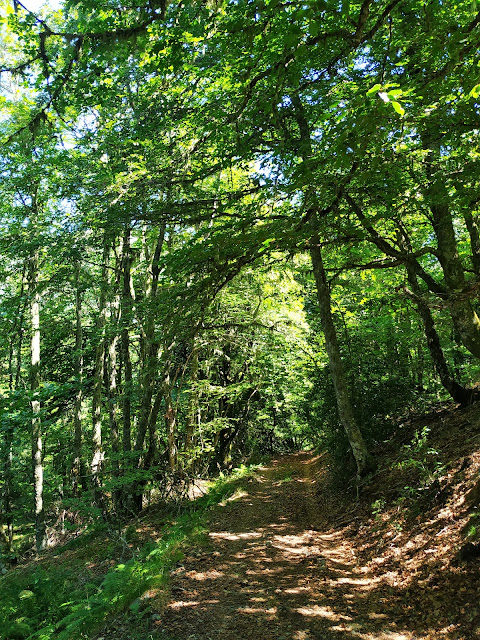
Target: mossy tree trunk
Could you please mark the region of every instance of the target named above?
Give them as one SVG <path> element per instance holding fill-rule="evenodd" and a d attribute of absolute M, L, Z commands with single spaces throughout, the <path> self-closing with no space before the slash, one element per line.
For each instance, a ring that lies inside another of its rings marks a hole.
<path fill-rule="evenodd" d="M 314 232 L 310 240 L 309 244 L 320 314 L 321 324 L 325 339 L 325 344 L 337 402 L 339 417 L 346 434 L 356 462 L 358 476 L 362 476 L 370 470 L 371 466 L 370 456 L 362 434 L 355 419 L 348 389 L 348 385 L 342 360 L 335 327 L 331 310 L 331 297 L 326 278 L 321 249 L 319 234 Z"/>
<path fill-rule="evenodd" d="M 98 315 L 96 326 L 96 337 L 97 343 L 95 355 L 95 362 L 92 401 L 92 456 L 90 470 L 96 505 L 104 510 L 104 502 L 101 487 L 101 474 L 104 456 L 102 441 L 102 395 L 105 367 L 105 336 L 107 292 L 108 284 L 108 273 L 110 250 L 109 234 L 105 230 L 103 241 L 102 264 Z"/>

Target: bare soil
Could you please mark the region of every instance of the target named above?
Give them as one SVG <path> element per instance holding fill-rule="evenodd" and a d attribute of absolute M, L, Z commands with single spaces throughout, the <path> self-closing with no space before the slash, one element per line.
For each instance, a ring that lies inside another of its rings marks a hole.
<path fill-rule="evenodd" d="M 480 640 L 480 557 L 461 555 L 471 523 L 480 524 L 480 416 L 476 406 L 466 409 L 444 408 L 398 425 L 395 437 L 375 452 L 381 463 L 378 472 L 361 489 L 359 500 L 353 488 L 336 485 L 327 457 L 305 452 L 280 457 L 243 482 L 235 494 L 212 512 L 207 540 L 188 551 L 172 572 L 169 595 L 154 604 L 140 626 L 133 630 L 128 619 L 118 620 L 115 635 L 102 633 L 102 638 L 163 640 Z M 418 467 L 398 464 L 410 456 L 428 465 L 429 455 L 435 463 L 435 481 L 422 485 Z M 428 452 L 418 453 L 408 448 L 414 434 L 426 426 L 430 429 Z M 409 486 L 416 495 L 406 500 Z"/>
<path fill-rule="evenodd" d="M 478 558 L 463 562 L 457 558 L 471 510 L 466 498 L 477 485 L 480 467 L 477 408 L 461 412 L 440 412 L 430 418 L 432 435 L 450 466 L 439 480 L 440 496 L 420 504 L 421 513 L 412 516 L 398 500 L 385 505 L 384 511 L 372 517 L 371 503 L 380 495 L 388 496 L 410 480 L 405 474 L 400 478 L 386 464 L 356 505 L 333 485 L 326 459 L 306 452 L 277 458 L 212 515 L 208 546 L 190 553 L 172 575 L 171 599 L 155 625 L 156 631 L 151 637 L 191 640 L 283 640 L 435 640 L 473 640 L 480 637 L 480 587 Z M 417 425 L 409 424 L 404 433 L 408 441 Z M 393 442 L 391 449 L 398 453 L 400 442 Z"/>
<path fill-rule="evenodd" d="M 188 557 L 175 572 L 172 587 L 173 599 L 168 605 L 158 626 L 174 638 L 188 638 L 192 640 L 210 640 L 238 638 L 295 639 L 338 637 L 338 631 L 347 629 L 346 624 L 353 621 L 344 607 L 342 613 L 337 611 L 336 601 L 340 595 L 324 588 L 328 581 L 336 580 L 341 592 L 348 591 L 350 583 L 358 581 L 353 572 L 355 557 L 351 547 L 334 532 L 325 533 L 319 532 L 318 511 L 314 482 L 318 459 L 307 452 L 275 459 L 270 467 L 261 469 L 242 491 L 238 492 L 219 509 L 210 523 L 209 548 Z"/>
<path fill-rule="evenodd" d="M 249 483 L 216 511 L 211 521 L 208 546 L 189 554 L 172 574 L 171 599 L 155 624 L 156 630 L 151 637 L 190 640 L 230 640 L 241 638 L 248 640 L 331 640 L 405 640 L 442 638 L 470 640 L 480 636 L 469 611 L 478 604 L 477 584 L 469 584 L 469 578 L 462 569 L 452 569 L 447 584 L 425 586 L 418 578 L 418 566 L 409 580 L 404 581 L 398 570 L 373 556 L 363 531 L 352 531 L 352 522 L 347 526 L 336 526 L 331 517 L 341 517 L 340 504 L 326 514 L 319 503 L 319 490 L 328 475 L 321 459 L 309 453 L 300 453 L 275 459 L 271 466 L 261 469 Z M 449 620 L 446 611 L 452 602 L 459 603 L 458 615 Z"/>

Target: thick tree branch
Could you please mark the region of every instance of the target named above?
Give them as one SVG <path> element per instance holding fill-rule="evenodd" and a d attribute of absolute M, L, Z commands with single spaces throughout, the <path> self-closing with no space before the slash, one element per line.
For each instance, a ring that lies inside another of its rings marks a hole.
<path fill-rule="evenodd" d="M 367 218 L 360 207 L 348 193 L 345 193 L 345 199 L 348 203 L 369 235 L 372 242 L 384 253 L 410 266 L 416 275 L 424 281 L 429 289 L 431 291 L 443 299 L 448 299 L 448 295 L 445 289 L 434 280 L 423 268 L 413 254 L 407 254 L 400 251 L 394 247 L 388 242 L 368 223 Z"/>
<path fill-rule="evenodd" d="M 355 33 L 353 37 L 353 42 L 354 46 L 358 46 L 362 40 L 363 32 L 369 16 L 370 10 L 370 6 L 373 0 L 364 0 L 360 10 Z"/>

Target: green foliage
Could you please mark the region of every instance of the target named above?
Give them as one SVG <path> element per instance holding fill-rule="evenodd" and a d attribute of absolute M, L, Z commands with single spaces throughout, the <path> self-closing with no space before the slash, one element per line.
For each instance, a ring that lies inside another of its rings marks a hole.
<path fill-rule="evenodd" d="M 395 415 L 447 396 L 445 377 L 464 386 L 478 380 L 480 346 L 473 299 L 480 270 L 478 227 L 478 27 L 474 3 L 382 3 L 333 2 L 288 3 L 266 2 L 136 2 L 119 10 L 118 3 L 72 0 L 40 19 L 19 5 L 3 3 L 0 26 L 2 82 L 0 218 L 0 335 L 0 453 L 2 509 L 23 537 L 4 556 L 25 551 L 33 536 L 31 464 L 30 317 L 33 263 L 41 301 L 41 382 L 39 392 L 47 523 L 55 536 L 65 506 L 74 526 L 142 509 L 142 496 L 171 497 L 182 493 L 185 477 L 213 474 L 249 458 L 302 447 L 329 448 L 344 478 L 355 472 L 350 447 L 338 414 L 309 254 L 314 236 L 319 238 L 335 326 L 353 411 L 370 450 L 390 435 Z M 432 454 L 420 451 L 420 438 L 404 455 L 404 470 L 429 478 Z M 426 337 L 419 302 L 428 311 L 440 345 L 433 364 L 432 334 Z M 90 470 L 95 456 L 104 461 L 92 483 Z M 83 476 L 80 486 L 72 476 L 79 461 Z M 443 377 L 439 372 L 438 351 L 443 353 Z"/>
<path fill-rule="evenodd" d="M 400 458 L 393 467 L 402 471 L 405 483 L 401 489 L 397 501 L 398 505 L 405 509 L 412 515 L 417 515 L 435 499 L 435 494 L 439 491 L 438 480 L 444 471 L 444 466 L 438 458 L 439 452 L 428 444 L 429 427 L 425 427 L 416 431 L 411 442 L 402 447 Z"/>
<path fill-rule="evenodd" d="M 374 501 L 371 506 L 371 512 L 379 526 L 388 513 L 388 524 L 397 532 L 402 531 L 405 519 L 416 517 L 432 507 L 435 502 L 440 491 L 439 480 L 444 472 L 444 466 L 439 459 L 439 452 L 429 445 L 429 427 L 416 430 L 410 443 L 403 445 L 396 459 L 389 463 L 388 468 L 391 478 L 396 480 L 399 485 L 392 490 L 394 499 L 381 496 Z"/>
<path fill-rule="evenodd" d="M 379 520 L 384 510 L 386 505 L 386 501 L 385 498 L 379 498 L 373 502 L 371 506 L 372 513 L 377 521 L 378 520 Z"/>
<path fill-rule="evenodd" d="M 221 475 L 204 496 L 194 503 L 173 523 L 165 527 L 158 542 L 150 542 L 141 551 L 126 562 L 117 564 L 104 575 L 94 568 L 102 559 L 100 550 L 109 555 L 110 545 L 99 546 L 95 534 L 79 537 L 64 549 L 64 553 L 76 548 L 75 554 L 67 561 L 43 563 L 37 567 L 31 566 L 17 570 L 0 579 L 0 631 L 1 637 L 23 640 L 27 638 L 46 640 L 73 640 L 82 638 L 109 617 L 127 610 L 140 614 L 141 603 L 138 599 L 145 591 L 164 587 L 171 567 L 181 559 L 183 547 L 194 543 L 204 530 L 204 521 L 208 510 L 233 493 L 241 480 L 252 474 L 254 467 L 241 466 L 228 476 Z M 133 535 L 132 524 L 126 532 L 126 537 Z M 85 568 L 85 561 L 92 569 Z"/>
<path fill-rule="evenodd" d="M 470 542 L 477 542 L 480 538 L 480 513 L 476 511 L 469 514 L 469 520 L 467 524 L 462 531 L 462 532 L 466 539 Z"/>
<path fill-rule="evenodd" d="M 407 469 L 411 468 L 420 470 L 422 476 L 428 478 L 428 474 L 436 465 L 431 461 L 435 461 L 438 455 L 438 451 L 430 447 L 428 443 L 428 437 L 430 430 L 428 427 L 423 427 L 420 431 L 416 430 L 411 443 L 407 444 L 402 447 L 402 460 L 397 463 L 398 468 L 403 469 Z"/>

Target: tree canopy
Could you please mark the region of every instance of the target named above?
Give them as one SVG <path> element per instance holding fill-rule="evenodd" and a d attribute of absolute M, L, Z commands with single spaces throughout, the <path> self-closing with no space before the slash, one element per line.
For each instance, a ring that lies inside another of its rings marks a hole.
<path fill-rule="evenodd" d="M 473 1 L 412 0 L 354 1 L 208 0 L 203 2 L 156 0 L 65 1 L 59 9 L 31 13 L 21 1 L 0 3 L 1 140 L 1 353 L 0 383 L 2 499 L 0 512 L 4 563 L 15 554 L 14 527 L 28 522 L 26 540 L 34 529 L 38 551 L 66 520 L 120 517 L 140 511 L 148 494 L 182 491 L 194 475 L 215 473 L 243 459 L 284 448 L 329 447 L 349 474 L 366 475 L 375 465 L 371 447 L 390 432 L 389 418 L 412 405 L 447 396 L 464 405 L 475 401 L 480 352 L 480 322 L 477 312 L 480 269 L 479 188 L 480 15 Z"/>

